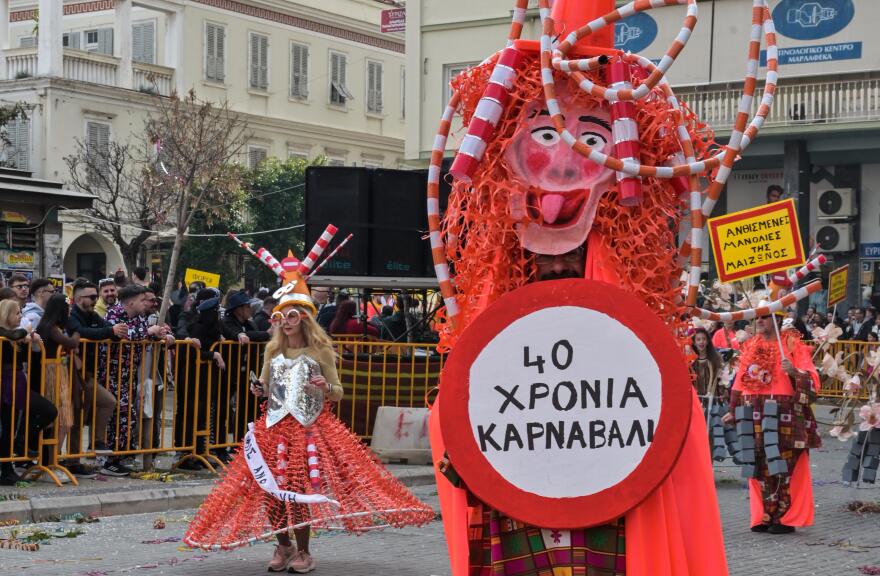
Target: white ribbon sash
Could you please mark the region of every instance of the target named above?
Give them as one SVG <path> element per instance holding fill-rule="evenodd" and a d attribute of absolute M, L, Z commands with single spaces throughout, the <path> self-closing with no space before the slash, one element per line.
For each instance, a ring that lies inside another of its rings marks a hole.
<path fill-rule="evenodd" d="M 245 444 L 244 453 L 248 466 L 255 480 L 260 487 L 278 500 L 300 504 L 314 504 L 329 503 L 338 507 L 338 502 L 320 494 L 302 494 L 280 489 L 268 466 L 265 462 L 253 433 L 254 424 L 249 422 L 247 432 L 244 439 Z"/>

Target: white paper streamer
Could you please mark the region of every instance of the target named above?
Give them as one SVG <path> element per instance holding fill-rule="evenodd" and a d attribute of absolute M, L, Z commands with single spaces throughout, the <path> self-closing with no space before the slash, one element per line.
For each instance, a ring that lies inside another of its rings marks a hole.
<path fill-rule="evenodd" d="M 286 502 L 292 502 L 298 504 L 315 504 L 328 503 L 335 506 L 339 506 L 339 502 L 319 494 L 302 494 L 290 491 L 281 490 L 278 486 L 276 481 L 262 455 L 253 433 L 253 423 L 249 423 L 247 432 L 244 439 L 244 454 L 249 468 L 255 480 L 260 487 L 277 499 Z"/>

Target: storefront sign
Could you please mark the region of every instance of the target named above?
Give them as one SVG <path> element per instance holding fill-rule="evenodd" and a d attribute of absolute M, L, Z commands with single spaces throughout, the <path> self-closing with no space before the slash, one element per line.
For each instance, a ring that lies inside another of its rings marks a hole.
<path fill-rule="evenodd" d="M 806 64 L 831 61 L 858 59 L 862 58 L 862 42 L 842 43 L 784 48 L 778 49 L 778 61 L 779 65 L 798 64 Z M 766 51 L 762 50 L 760 56 L 760 66 L 766 66 Z"/>
<path fill-rule="evenodd" d="M 398 9 L 392 9 L 382 10 L 381 15 L 381 32 L 383 33 L 404 32 L 406 25 L 406 10 L 402 8 Z"/>
<path fill-rule="evenodd" d="M 5 267 L 15 269 L 33 269 L 35 265 L 35 254 L 31 251 L 14 251 L 2 250 L 0 253 L 0 263 Z"/>
<path fill-rule="evenodd" d="M 803 265 L 804 257 L 793 199 L 782 201 L 709 219 L 708 224 L 714 258 L 721 281 L 724 283 Z"/>
<path fill-rule="evenodd" d="M 614 45 L 616 49 L 634 53 L 638 53 L 647 48 L 653 43 L 657 36 L 658 32 L 658 24 L 648 13 L 640 12 L 626 18 L 616 23 L 614 29 Z"/>
<path fill-rule="evenodd" d="M 444 368 L 440 409 L 442 433 L 451 462 L 475 496 L 511 517 L 534 525 L 567 528 L 597 525 L 620 517 L 650 494 L 668 474 L 678 457 L 689 425 L 691 394 L 686 362 L 668 328 L 637 298 L 609 284 L 585 280 L 559 280 L 530 284 L 502 297 L 474 321 L 459 339 Z"/>
<path fill-rule="evenodd" d="M 190 268 L 186 268 L 184 283 L 188 285 L 194 282 L 199 281 L 203 282 L 208 287 L 215 288 L 219 288 L 220 280 L 220 275 Z"/>
<path fill-rule="evenodd" d="M 853 0 L 781 0 L 772 11 L 772 16 L 776 31 L 786 37 L 798 40 L 814 40 L 831 36 L 843 30 L 853 20 L 855 13 L 855 8 Z"/>
<path fill-rule="evenodd" d="M 0 212 L 0 220 L 11 223 L 29 223 L 27 217 L 20 213 L 15 211 L 4 210 Z"/>
<path fill-rule="evenodd" d="M 860 245 L 861 251 L 861 258 L 880 259 L 880 243 L 863 243 Z"/>
<path fill-rule="evenodd" d="M 828 286 L 828 298 L 827 305 L 829 309 L 837 304 L 845 300 L 847 295 L 848 272 L 849 268 L 847 264 L 829 273 Z"/>

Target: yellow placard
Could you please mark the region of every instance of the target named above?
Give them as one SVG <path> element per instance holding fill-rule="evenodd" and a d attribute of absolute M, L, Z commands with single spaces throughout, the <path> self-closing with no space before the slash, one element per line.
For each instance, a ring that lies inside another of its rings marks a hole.
<path fill-rule="evenodd" d="M 64 284 L 64 277 L 56 275 L 49 275 L 47 278 L 56 289 L 63 288 Z"/>
<path fill-rule="evenodd" d="M 33 252 L 8 252 L 6 256 L 7 264 L 11 266 L 22 265 L 28 265 L 33 266 L 34 262 L 34 256 Z"/>
<path fill-rule="evenodd" d="M 713 218 L 708 221 L 709 235 L 720 280 L 725 283 L 762 274 L 774 272 L 803 265 L 804 256 L 793 199 L 782 201 Z"/>
<path fill-rule="evenodd" d="M 187 286 L 193 282 L 200 281 L 205 283 L 206 287 L 219 288 L 220 279 L 220 275 L 190 268 L 186 268 L 185 277 L 184 281 Z"/>
<path fill-rule="evenodd" d="M 828 288 L 828 299 L 827 306 L 830 308 L 846 299 L 848 279 L 848 265 L 845 265 L 829 273 Z"/>

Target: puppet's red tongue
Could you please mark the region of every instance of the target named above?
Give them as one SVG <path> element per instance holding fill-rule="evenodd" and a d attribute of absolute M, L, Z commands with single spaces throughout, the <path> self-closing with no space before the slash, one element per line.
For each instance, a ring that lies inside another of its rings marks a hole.
<path fill-rule="evenodd" d="M 563 194 L 553 193 L 544 193 L 540 199 L 542 216 L 545 223 L 552 224 L 556 222 L 562 210 L 565 203 L 565 197 Z"/>

